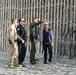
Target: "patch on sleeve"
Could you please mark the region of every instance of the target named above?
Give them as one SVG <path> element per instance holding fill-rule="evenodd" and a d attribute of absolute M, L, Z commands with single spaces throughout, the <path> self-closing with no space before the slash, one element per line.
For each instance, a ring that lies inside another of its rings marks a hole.
<path fill-rule="evenodd" d="M 17 28 L 17 31 L 21 30 L 19 29 L 21 28 Z"/>

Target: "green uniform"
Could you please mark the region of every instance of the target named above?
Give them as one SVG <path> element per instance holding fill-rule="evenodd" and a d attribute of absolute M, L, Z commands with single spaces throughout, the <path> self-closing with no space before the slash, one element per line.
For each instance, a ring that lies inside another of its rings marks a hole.
<path fill-rule="evenodd" d="M 37 38 L 37 34 L 38 36 L 37 31 L 36 25 L 37 26 L 42 23 L 44 22 L 42 21 L 40 21 L 36 23 L 34 22 L 30 24 L 30 37 L 31 45 L 30 58 L 30 62 L 31 64 L 35 64 L 35 58 L 36 46 L 35 42 Z"/>

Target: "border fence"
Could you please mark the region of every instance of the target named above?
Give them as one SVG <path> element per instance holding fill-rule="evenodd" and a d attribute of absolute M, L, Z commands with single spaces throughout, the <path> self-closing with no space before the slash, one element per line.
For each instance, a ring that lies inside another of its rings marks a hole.
<path fill-rule="evenodd" d="M 27 30 L 28 36 L 29 34 L 29 25 L 31 21 L 32 23 L 32 18 L 35 17 L 39 17 L 41 20 L 46 19 L 49 23 L 51 28 L 53 29 L 55 37 L 54 40 L 55 40 L 54 42 L 53 53 L 59 55 L 57 56 L 64 55 L 68 55 L 70 59 L 71 58 L 76 56 L 76 0 L 0 0 L 0 48 L 3 50 L 7 50 L 7 28 L 11 23 L 11 18 L 21 18 L 21 17 L 25 18 L 26 22 L 26 27 L 25 27 Z M 29 41 L 28 39 L 27 46 L 27 51 L 29 48 Z M 40 33 L 43 27 L 43 25 L 38 26 L 40 27 Z M 40 44 L 40 48 L 41 50 L 41 46 Z"/>

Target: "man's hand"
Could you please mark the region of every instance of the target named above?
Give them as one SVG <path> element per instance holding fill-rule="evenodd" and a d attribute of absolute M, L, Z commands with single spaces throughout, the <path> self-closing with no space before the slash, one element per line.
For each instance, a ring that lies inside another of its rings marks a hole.
<path fill-rule="evenodd" d="M 52 41 L 51 46 L 53 46 L 54 45 Z"/>
<path fill-rule="evenodd" d="M 40 21 L 39 17 L 37 20 Z"/>
<path fill-rule="evenodd" d="M 23 45 L 25 42 L 25 40 L 22 40 Z"/>
<path fill-rule="evenodd" d="M 16 45 L 13 45 L 14 48 L 16 48 Z"/>
<path fill-rule="evenodd" d="M 46 22 L 45 18 L 43 21 L 44 22 Z"/>

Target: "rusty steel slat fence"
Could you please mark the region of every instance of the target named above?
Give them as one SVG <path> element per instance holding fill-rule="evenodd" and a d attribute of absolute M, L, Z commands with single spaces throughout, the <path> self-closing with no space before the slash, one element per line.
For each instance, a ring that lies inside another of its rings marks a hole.
<path fill-rule="evenodd" d="M 32 18 L 35 17 L 39 17 L 41 20 L 46 19 L 49 23 L 51 28 L 53 29 L 54 33 L 55 36 L 54 41 L 53 53 L 59 55 L 57 56 L 63 55 L 67 55 L 70 57 L 68 58 L 75 57 L 76 55 L 76 49 L 75 51 L 76 45 L 76 0 L 0 0 L 0 49 L 3 50 L 7 50 L 8 46 L 7 48 L 7 29 L 10 24 L 11 26 L 11 18 L 17 18 L 17 19 L 22 17 L 25 18 L 26 22 L 26 26 L 25 27 L 27 31 L 28 36 L 29 34 L 29 25 L 32 21 Z M 42 52 L 42 44 L 38 42 L 37 41 L 38 51 L 36 52 Z M 27 40 L 27 51 L 30 51 L 30 42 L 31 41 Z M 40 30 L 39 32 L 40 34 L 43 28 L 43 24 L 38 26 Z"/>

